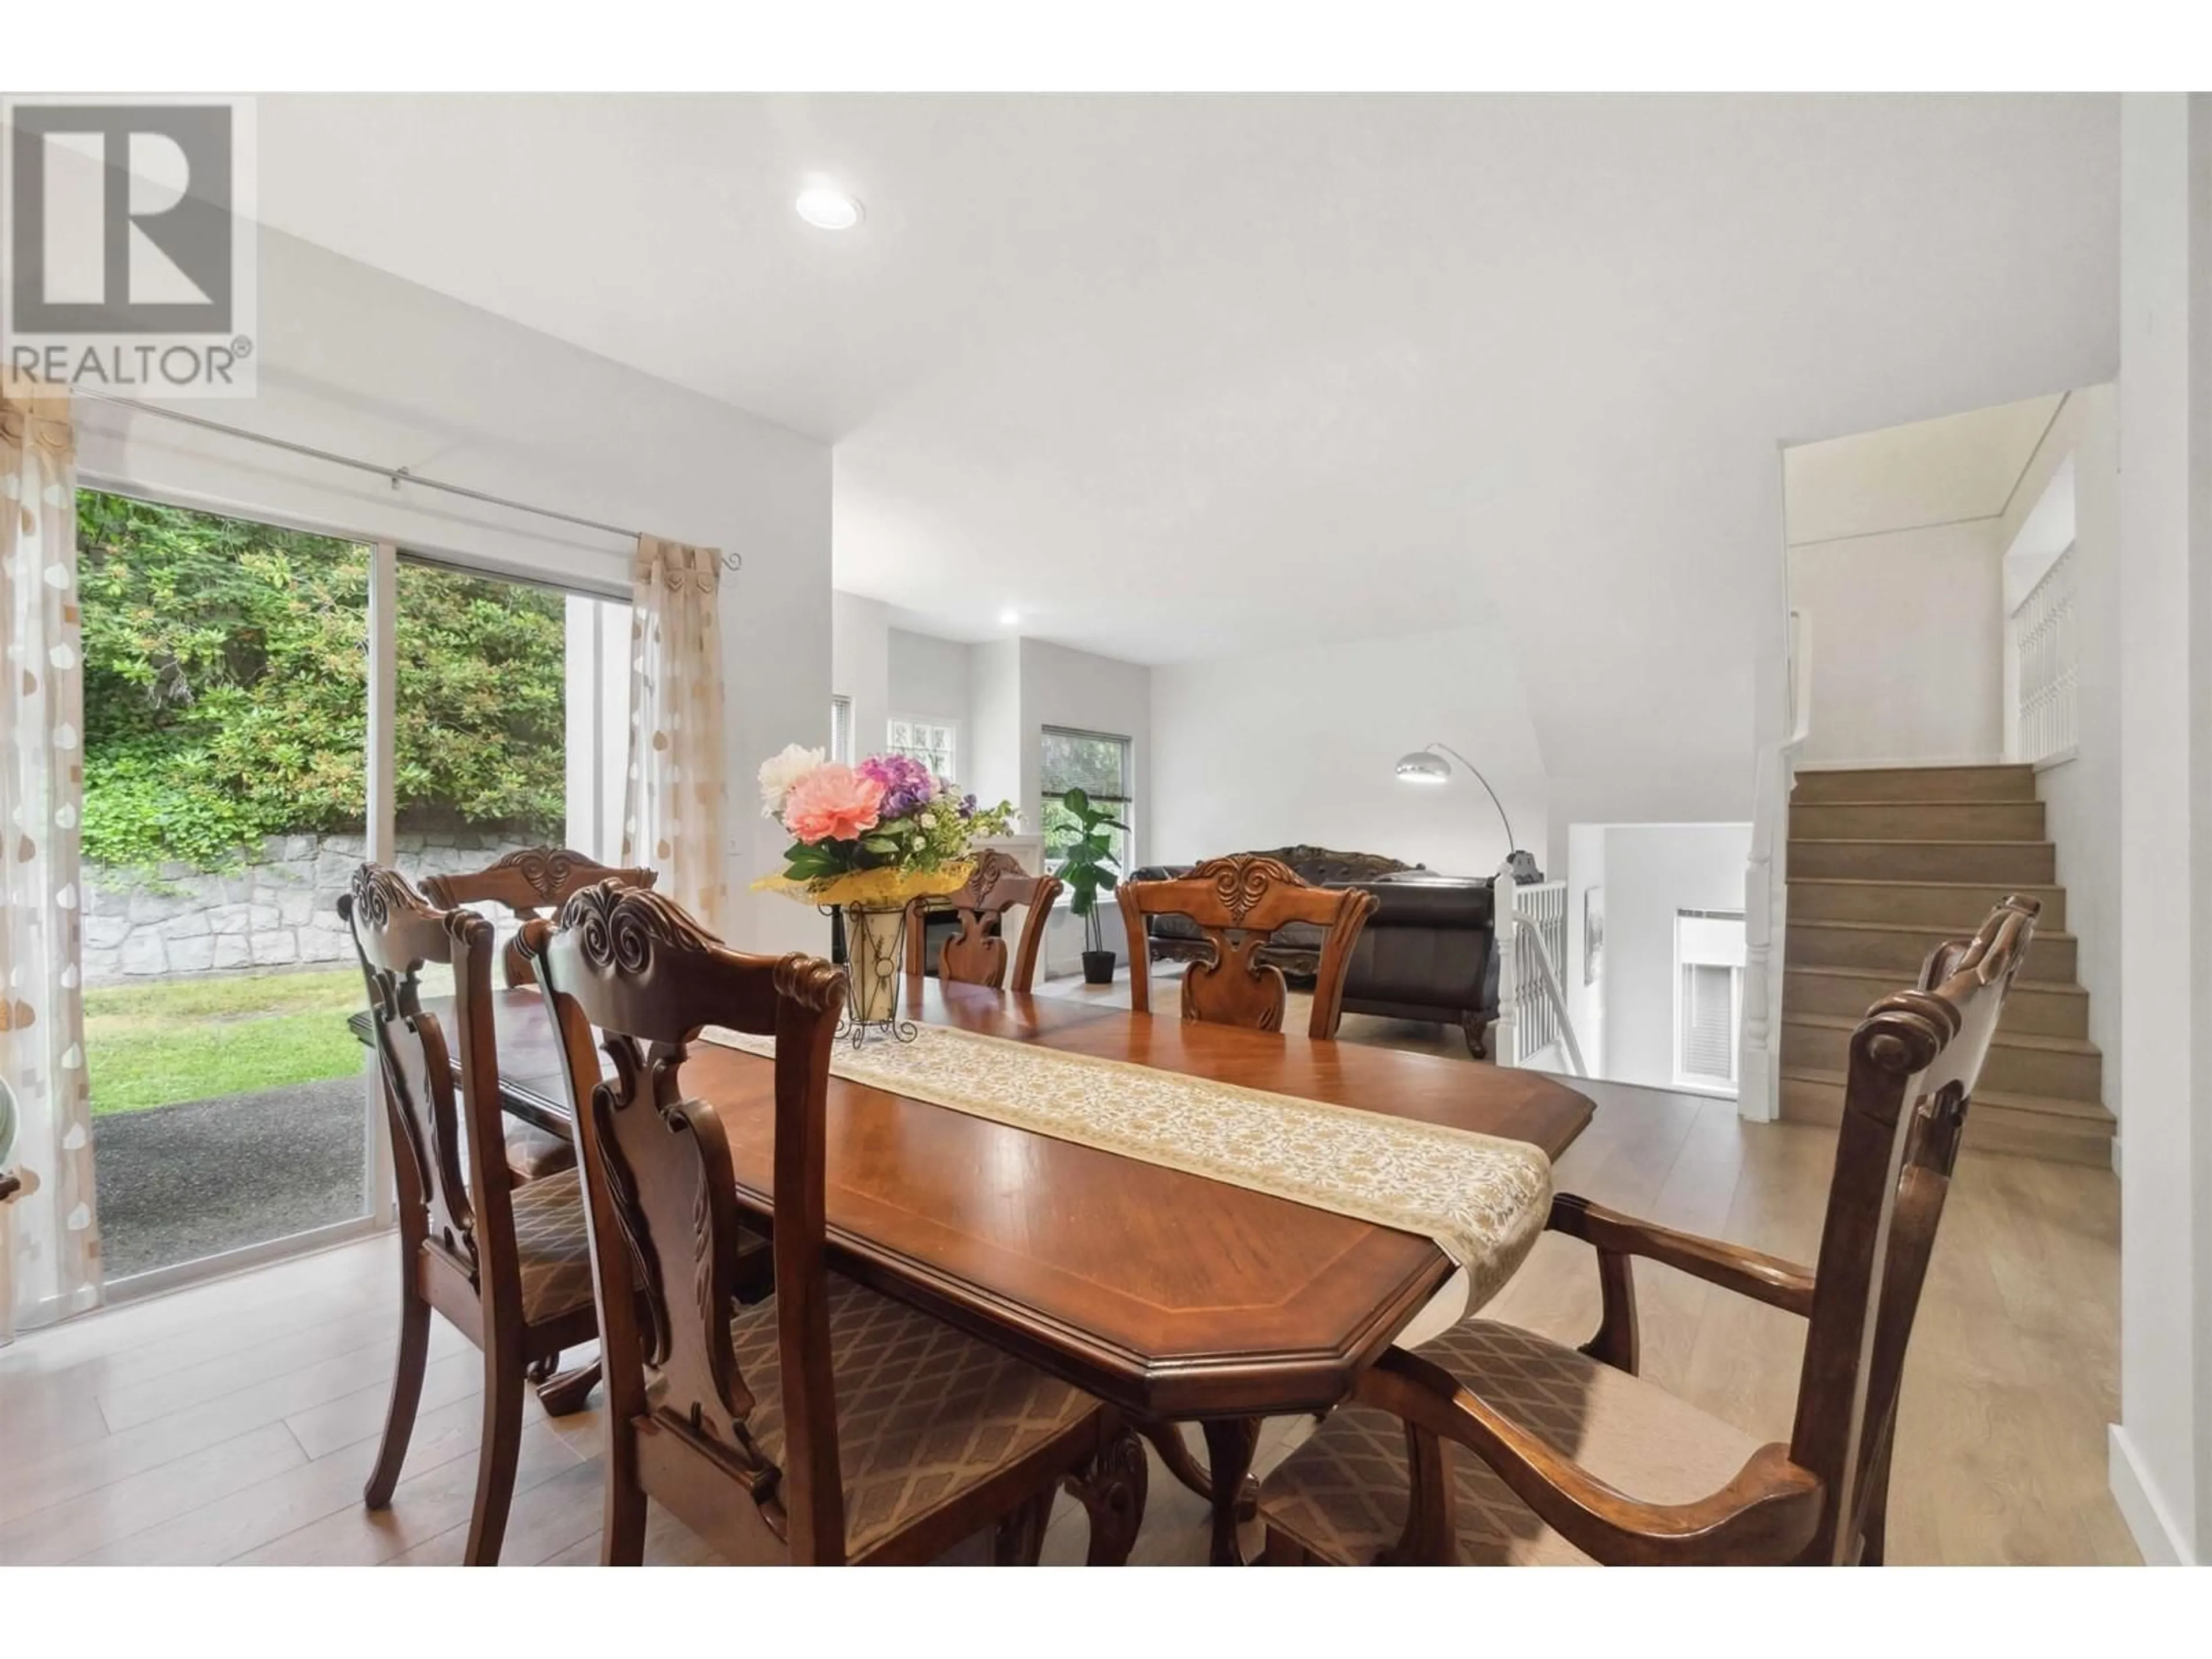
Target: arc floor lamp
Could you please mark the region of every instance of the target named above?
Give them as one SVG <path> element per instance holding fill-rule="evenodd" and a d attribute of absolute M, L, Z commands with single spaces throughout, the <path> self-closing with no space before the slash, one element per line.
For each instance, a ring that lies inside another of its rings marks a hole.
<path fill-rule="evenodd" d="M 1432 743 L 1424 749 L 1402 755 L 1395 764 L 1396 775 L 1402 781 L 1437 787 L 1449 782 L 1452 775 L 1451 759 L 1456 759 L 1481 786 L 1499 814 L 1507 836 L 1513 879 L 1520 884 L 1540 883 L 1544 878 L 1532 854 L 1520 848 L 1507 812 L 1496 792 L 1479 769 L 1459 751 L 1443 743 Z"/>

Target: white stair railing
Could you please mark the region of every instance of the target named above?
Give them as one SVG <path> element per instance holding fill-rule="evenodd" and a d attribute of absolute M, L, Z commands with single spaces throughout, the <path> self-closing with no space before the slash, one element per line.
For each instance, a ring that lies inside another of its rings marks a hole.
<path fill-rule="evenodd" d="M 1565 957 L 1567 894 L 1564 880 L 1521 885 L 1514 880 L 1510 865 L 1500 868 L 1493 887 L 1493 912 L 1499 961 L 1498 1008 L 1492 1059 L 1498 1065 L 1523 1066 L 1554 1048 L 1563 1050 L 1571 1075 L 1589 1076 L 1571 1021 L 1557 964 Z"/>

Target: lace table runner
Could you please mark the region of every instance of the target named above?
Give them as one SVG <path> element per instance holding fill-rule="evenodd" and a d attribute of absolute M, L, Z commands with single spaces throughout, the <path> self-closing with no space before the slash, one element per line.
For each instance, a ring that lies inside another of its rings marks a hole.
<path fill-rule="evenodd" d="M 913 1043 L 837 1044 L 830 1066 L 834 1075 L 991 1121 L 1432 1238 L 1461 1270 L 1399 1340 L 1420 1340 L 1487 1302 L 1518 1267 L 1541 1232 L 1550 1207 L 1552 1168 L 1542 1149 L 1528 1143 L 941 1026 L 922 1025 Z M 763 1057 L 774 1055 L 775 1041 L 708 1027 L 707 1040 Z"/>

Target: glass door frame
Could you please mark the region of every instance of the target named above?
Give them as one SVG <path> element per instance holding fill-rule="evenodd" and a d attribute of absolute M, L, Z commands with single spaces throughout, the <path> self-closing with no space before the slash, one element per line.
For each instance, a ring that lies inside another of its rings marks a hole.
<path fill-rule="evenodd" d="M 81 469 L 77 486 L 152 503 L 350 542 L 370 550 L 367 641 L 367 738 L 365 757 L 364 848 L 370 861 L 392 865 L 397 851 L 396 747 L 398 655 L 398 571 L 403 558 L 491 580 L 514 581 L 583 597 L 628 603 L 632 596 L 617 583 L 572 576 L 556 581 L 490 560 L 368 536 L 330 524 L 314 523 L 217 499 L 148 486 L 113 474 Z M 394 1152 L 372 1050 L 363 1050 L 365 1206 L 355 1218 L 133 1275 L 125 1280 L 103 1284 L 100 1306 L 121 1304 L 390 1231 L 397 1223 Z"/>
<path fill-rule="evenodd" d="M 364 846 L 373 860 L 387 862 L 393 842 L 394 762 L 391 732 L 395 714 L 397 547 L 351 532 L 147 486 L 81 469 L 76 487 L 162 506 L 343 541 L 370 549 L 367 688 L 368 738 L 365 759 Z M 101 1283 L 100 1306 L 120 1305 L 374 1236 L 397 1225 L 393 1154 L 373 1053 L 363 1049 L 363 1212 L 352 1218 Z"/>

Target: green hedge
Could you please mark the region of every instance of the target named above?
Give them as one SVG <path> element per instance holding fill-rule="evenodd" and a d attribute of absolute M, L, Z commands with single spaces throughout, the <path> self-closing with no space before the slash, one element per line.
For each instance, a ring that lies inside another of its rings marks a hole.
<path fill-rule="evenodd" d="M 205 869 L 228 866 L 263 836 L 359 828 L 365 811 L 368 549 L 357 544 L 83 490 L 77 506 L 85 675 L 85 857 L 126 866 L 173 860 Z M 512 825 L 557 836 L 564 818 L 564 604 L 558 593 L 404 563 L 398 571 L 396 785 L 402 817 Z"/>

